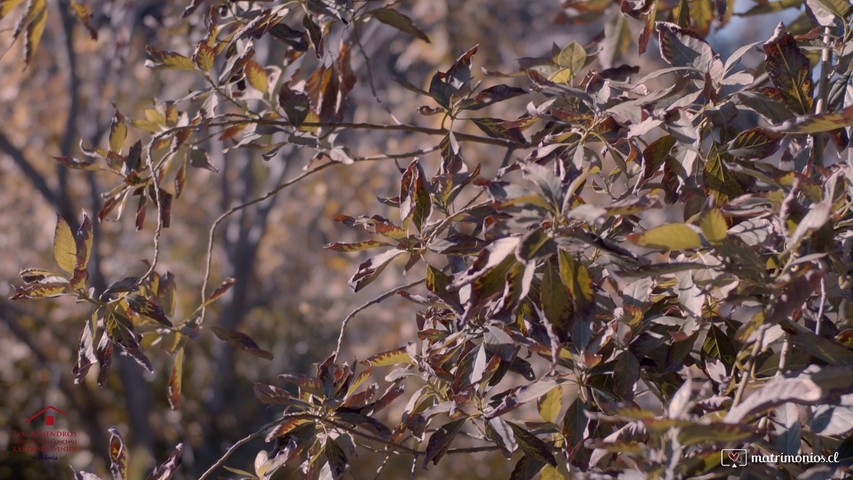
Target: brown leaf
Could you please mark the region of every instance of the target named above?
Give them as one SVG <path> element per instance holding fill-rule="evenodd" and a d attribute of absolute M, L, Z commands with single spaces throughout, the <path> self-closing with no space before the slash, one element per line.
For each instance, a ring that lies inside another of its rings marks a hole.
<path fill-rule="evenodd" d="M 251 354 L 271 361 L 273 358 L 273 354 L 267 351 L 260 349 L 251 337 L 243 333 L 227 329 L 216 327 L 211 327 L 211 329 L 218 338 L 229 343 L 234 346 Z"/>

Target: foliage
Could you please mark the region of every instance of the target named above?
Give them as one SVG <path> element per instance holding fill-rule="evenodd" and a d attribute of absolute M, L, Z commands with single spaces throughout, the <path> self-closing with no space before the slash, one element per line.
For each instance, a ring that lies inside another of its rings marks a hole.
<path fill-rule="evenodd" d="M 167 394 L 172 407 L 179 408 L 185 353 L 204 332 L 258 357 L 273 357 L 246 334 L 207 323 L 207 308 L 233 285 L 231 279 L 209 291 L 216 227 L 228 216 L 271 197 L 320 170 L 363 162 L 404 159 L 395 196 L 379 198 L 383 213 L 339 214 L 333 220 L 364 233 L 357 241 L 330 242 L 326 248 L 342 252 L 375 251 L 353 273 L 348 285 L 357 292 L 388 275 L 417 277 L 376 297 L 343 320 L 338 345 L 312 376 L 285 372 L 276 384 L 254 383 L 254 395 L 282 415 L 246 439 L 262 436 L 271 446 L 257 454 L 254 469 L 224 467 L 243 478 L 269 479 L 279 469 L 298 468 L 306 478 L 341 478 L 359 450 L 410 457 L 413 471 L 443 462 L 447 456 L 493 450 L 513 459 L 510 479 L 631 474 L 663 479 L 725 474 L 719 450 L 748 444 L 763 453 L 849 454 L 853 353 L 851 322 L 853 166 L 831 156 L 848 157 L 848 127 L 853 125 L 850 82 L 851 9 L 847 2 L 807 0 L 803 16 L 760 43 L 744 45 L 724 59 L 710 46 L 706 35 L 730 22 L 735 2 L 564 2 L 557 21 L 584 24 L 604 19 L 601 41 L 554 48 L 548 57 L 520 59 L 518 72 L 476 74 L 477 45 L 428 78 L 398 80 L 425 103 L 419 110 L 425 123 L 440 119 L 438 126 L 354 122 L 347 113 L 356 78 L 351 67 L 362 25 L 377 21 L 423 43 L 431 40 L 428 29 L 398 2 L 310 1 L 294 2 L 192 2 L 182 16 L 204 20 L 196 43 L 182 52 L 147 47 L 149 68 L 182 70 L 204 83 L 181 98 L 161 99 L 131 119 L 115 109 L 105 148 L 81 145 L 82 159 L 65 156 L 56 159 L 67 168 L 103 171 L 117 180 L 97 214 L 99 222 L 121 217 L 130 199 L 137 198 L 136 227 L 141 230 L 149 207 L 156 217 L 151 260 L 144 274 L 117 280 L 101 292 L 86 283 L 93 224 L 85 213 L 75 232 L 62 216 L 55 229 L 54 257 L 62 273 L 43 268 L 22 270 L 13 299 L 70 296 L 93 307 L 80 337 L 74 381 L 81 382 L 97 363 L 99 385 L 107 382 L 113 353 L 122 352 L 150 371 L 149 349 L 156 344 L 175 357 Z M 206 146 L 213 136 L 230 143 L 229 150 L 255 150 L 272 165 L 291 145 L 315 153 L 301 173 L 254 200 L 225 211 L 210 229 L 201 298 L 192 314 L 175 319 L 176 277 L 158 269 L 162 230 L 170 226 L 186 182 L 203 169 L 217 171 Z M 417 336 L 399 348 L 349 363 L 340 360 L 345 328 L 357 313 L 396 294 L 418 305 Z M 345 141 L 362 130 L 397 131 L 420 137 L 417 152 L 358 155 Z M 780 478 L 844 475 L 836 465 L 778 465 Z M 109 449 L 114 478 L 126 478 L 124 443 L 115 431 Z M 269 40 L 284 44 L 282 59 L 258 60 L 255 46 Z M 181 446 L 150 478 L 172 478 L 180 462 Z M 757 15 L 789 5 L 764 1 L 743 15 Z M 502 152 L 504 162 L 476 163 L 482 150 Z M 655 39 L 665 66 L 645 63 Z M 741 66 L 755 50 L 765 56 L 751 67 Z M 31 6 L 19 21 L 35 28 Z M 222 466 L 241 441 L 201 477 Z M 750 465 L 751 472 L 770 475 L 766 466 Z M 145 132 L 135 143 L 130 130 Z"/>

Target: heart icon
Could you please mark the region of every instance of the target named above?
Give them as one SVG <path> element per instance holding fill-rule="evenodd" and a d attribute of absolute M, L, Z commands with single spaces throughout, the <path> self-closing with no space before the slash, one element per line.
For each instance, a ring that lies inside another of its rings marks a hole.
<path fill-rule="evenodd" d="M 728 456 L 731 461 L 732 461 L 734 467 L 735 466 L 736 466 L 740 460 L 740 457 L 741 453 L 732 451 L 733 452 L 728 452 Z"/>

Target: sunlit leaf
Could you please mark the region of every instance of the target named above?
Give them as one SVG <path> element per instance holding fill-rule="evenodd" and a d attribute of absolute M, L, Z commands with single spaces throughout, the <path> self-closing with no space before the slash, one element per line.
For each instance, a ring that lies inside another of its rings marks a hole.
<path fill-rule="evenodd" d="M 127 480 L 128 460 L 128 455 L 122 438 L 116 427 L 109 428 L 110 435 L 109 445 L 110 461 L 110 470 L 115 480 Z"/>
<path fill-rule="evenodd" d="M 57 222 L 55 230 L 53 246 L 53 253 L 58 265 L 65 271 L 69 273 L 73 273 L 77 264 L 77 246 L 75 237 L 68 222 L 60 216 L 57 216 Z"/>
<path fill-rule="evenodd" d="M 150 46 L 146 46 L 146 51 L 149 57 L 145 64 L 146 67 L 153 68 L 175 69 L 186 70 L 195 70 L 195 63 L 189 58 L 175 52 L 163 50 L 155 49 Z"/>
<path fill-rule="evenodd" d="M 29 23 L 24 31 L 24 53 L 25 63 L 29 63 L 39 44 L 47 22 L 47 8 L 45 0 L 29 0 L 28 7 L 27 17 L 30 18 Z"/>
<path fill-rule="evenodd" d="M 733 140 L 729 144 L 727 148 L 728 153 L 736 157 L 744 159 L 759 159 L 764 158 L 772 154 L 778 149 L 780 142 L 783 137 L 782 135 L 762 128 L 756 128 L 742 132 Z"/>
<path fill-rule="evenodd" d="M 244 67 L 246 78 L 251 86 L 262 93 L 266 94 L 268 89 L 268 76 L 263 67 L 258 63 L 252 60 L 249 60 Z"/>
<path fill-rule="evenodd" d="M 632 241 L 640 246 L 660 248 L 670 250 L 682 250 L 701 247 L 702 244 L 700 236 L 691 228 L 684 224 L 667 224 L 652 229 L 640 235 L 634 235 L 628 238 Z"/>
<path fill-rule="evenodd" d="M 558 386 L 549 391 L 537 401 L 537 407 L 541 418 L 546 422 L 554 423 L 558 417 L 562 407 L 562 388 Z"/>
<path fill-rule="evenodd" d="M 700 226 L 703 235 L 707 241 L 713 245 L 724 241 L 727 237 L 728 226 L 721 212 L 717 209 L 712 209 L 700 218 Z"/>
<path fill-rule="evenodd" d="M 182 443 L 178 443 L 173 451 L 169 456 L 166 461 L 156 467 L 146 478 L 146 480 L 171 480 L 178 471 L 182 461 L 182 453 L 183 447 Z"/>
<path fill-rule="evenodd" d="M 372 367 L 379 367 L 396 365 L 401 364 L 411 364 L 413 361 L 411 357 L 404 348 L 397 349 L 385 352 L 372 356 L 366 360 Z"/>

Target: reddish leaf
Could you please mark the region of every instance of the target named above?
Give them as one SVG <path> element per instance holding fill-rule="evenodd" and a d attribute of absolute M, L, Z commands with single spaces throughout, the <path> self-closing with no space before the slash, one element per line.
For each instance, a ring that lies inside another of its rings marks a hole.
<path fill-rule="evenodd" d="M 96 352 L 96 356 L 99 366 L 99 372 L 97 381 L 100 388 L 105 386 L 108 379 L 112 360 L 112 343 L 109 339 L 108 334 L 104 333 L 101 337 Z"/>
<path fill-rule="evenodd" d="M 374 280 L 391 261 L 398 256 L 406 252 L 395 248 L 371 258 L 359 265 L 358 269 L 349 280 L 348 284 L 356 293 Z"/>
<path fill-rule="evenodd" d="M 766 61 L 767 74 L 781 94 L 786 105 L 797 114 L 802 115 L 812 113 L 814 109 L 812 70 L 808 59 L 802 52 L 793 36 L 780 23 L 770 40 L 763 45 Z"/>
<path fill-rule="evenodd" d="M 212 327 L 211 329 L 218 338 L 229 343 L 234 346 L 249 353 L 264 359 L 271 360 L 273 359 L 273 354 L 267 351 L 260 349 L 254 341 L 248 335 L 235 331 L 217 327 Z"/>
<path fill-rule="evenodd" d="M 175 52 L 155 49 L 150 46 L 145 47 L 150 59 L 146 61 L 145 66 L 151 68 L 175 69 L 190 70 L 194 70 L 195 66 L 192 60 Z"/>
<path fill-rule="evenodd" d="M 495 118 L 471 118 L 472 122 L 485 133 L 490 137 L 508 140 L 518 144 L 523 145 L 527 143 L 526 139 L 519 128 L 510 126 L 513 122 L 507 122 L 501 119 Z"/>
<path fill-rule="evenodd" d="M 154 373 L 149 359 L 139 350 L 138 336 L 134 331 L 130 319 L 125 316 L 120 305 L 114 304 L 109 307 L 105 315 L 106 333 L 112 343 L 120 347 L 138 363 L 148 371 Z"/>
<path fill-rule="evenodd" d="M 457 433 L 465 422 L 465 417 L 445 424 L 433 433 L 428 442 L 424 457 L 423 465 L 425 469 L 430 460 L 437 465 L 438 461 L 441 459 L 448 449 Z"/>
<path fill-rule="evenodd" d="M 16 300 L 24 298 L 28 298 L 32 299 L 39 298 L 46 298 L 55 297 L 61 295 L 67 291 L 69 287 L 69 283 L 67 282 L 33 284 L 24 286 L 20 286 L 14 285 L 15 295 L 11 297 L 11 300 Z"/>
<path fill-rule="evenodd" d="M 85 324 L 78 346 L 78 359 L 72 371 L 75 377 L 75 384 L 80 384 L 85 377 L 91 367 L 97 360 L 94 350 L 94 341 L 95 323 L 97 320 L 97 312 L 95 312 L 92 319 Z"/>
<path fill-rule="evenodd" d="M 182 461 L 182 443 L 178 443 L 175 447 L 175 449 L 170 455 L 167 460 L 155 468 L 146 478 L 146 480 L 171 480 L 177 471 Z"/>
<path fill-rule="evenodd" d="M 53 158 L 65 167 L 74 169 L 85 170 L 97 170 L 99 167 L 95 163 L 95 159 L 84 160 L 82 161 L 72 157 L 68 156 L 54 156 Z"/>
<path fill-rule="evenodd" d="M 401 179 L 400 198 L 400 214 L 404 231 L 406 229 L 410 221 L 413 222 L 418 231 L 420 232 L 424 223 L 430 215 L 431 209 L 431 199 L 426 187 L 425 174 L 418 160 L 414 159 L 410 164 Z"/>
<path fill-rule="evenodd" d="M 111 435 L 109 440 L 110 464 L 110 470 L 115 480 L 127 480 L 127 465 L 128 457 L 123 440 L 116 427 L 111 427 L 109 431 Z"/>
<path fill-rule="evenodd" d="M 232 277 L 228 277 L 223 281 L 205 301 L 204 305 L 206 306 L 210 304 L 217 299 L 226 293 L 235 283 L 236 279 Z"/>
<path fill-rule="evenodd" d="M 90 23 L 93 15 L 87 7 L 76 1 L 72 0 L 70 4 L 71 9 L 77 17 L 83 24 L 88 31 L 92 40 L 97 40 L 98 36 L 97 32 Z"/>

